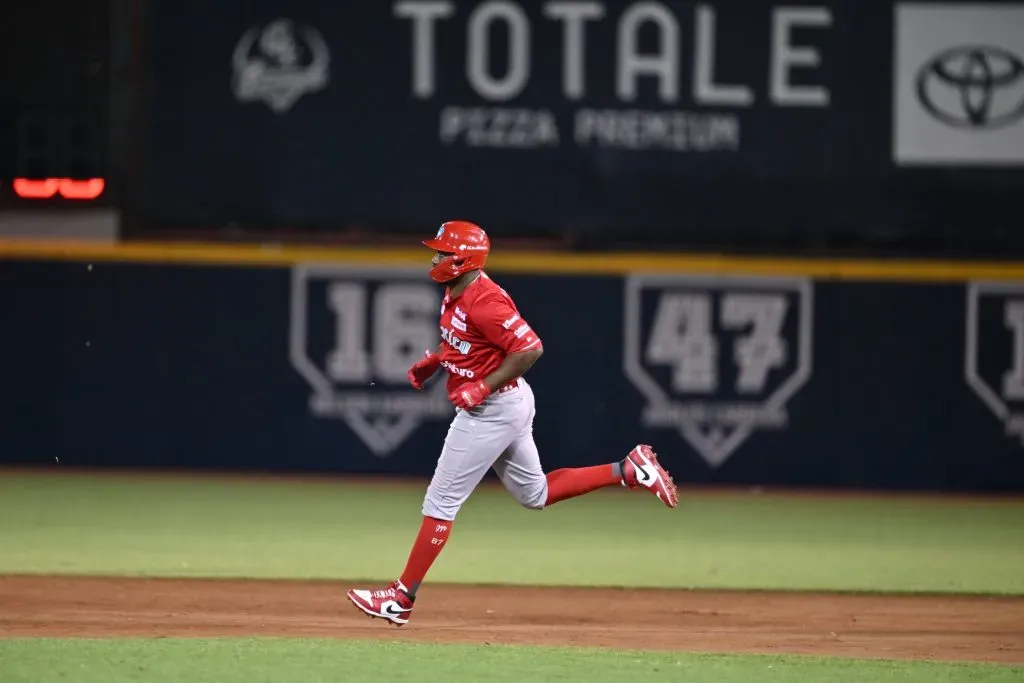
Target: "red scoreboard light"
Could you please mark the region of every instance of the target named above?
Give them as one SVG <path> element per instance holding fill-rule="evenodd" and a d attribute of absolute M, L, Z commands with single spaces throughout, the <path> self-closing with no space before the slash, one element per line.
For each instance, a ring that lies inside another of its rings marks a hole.
<path fill-rule="evenodd" d="M 78 179 L 62 178 L 30 179 L 26 178 L 14 178 L 12 185 L 13 191 L 19 198 L 26 199 L 43 200 L 61 198 L 68 200 L 87 201 L 96 200 L 103 194 L 106 184 L 103 178 Z"/>

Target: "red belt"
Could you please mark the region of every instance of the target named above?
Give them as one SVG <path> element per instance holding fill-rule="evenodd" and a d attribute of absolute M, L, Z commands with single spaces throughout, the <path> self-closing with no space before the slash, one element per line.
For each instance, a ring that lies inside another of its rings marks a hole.
<path fill-rule="evenodd" d="M 499 388 L 493 393 L 503 393 L 514 390 L 519 388 L 520 382 L 518 378 Z"/>

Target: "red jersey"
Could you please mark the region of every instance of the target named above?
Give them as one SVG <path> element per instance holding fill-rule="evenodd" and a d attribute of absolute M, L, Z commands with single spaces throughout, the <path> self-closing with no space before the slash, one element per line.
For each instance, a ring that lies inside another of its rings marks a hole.
<path fill-rule="evenodd" d="M 482 272 L 457 298 L 452 299 L 450 287 L 446 289 L 441 309 L 440 328 L 442 341 L 440 347 L 441 364 L 449 374 L 447 385 L 449 394 L 468 382 L 483 380 L 501 365 L 506 355 L 517 352 L 542 348 L 542 341 L 520 314 L 508 293 Z"/>

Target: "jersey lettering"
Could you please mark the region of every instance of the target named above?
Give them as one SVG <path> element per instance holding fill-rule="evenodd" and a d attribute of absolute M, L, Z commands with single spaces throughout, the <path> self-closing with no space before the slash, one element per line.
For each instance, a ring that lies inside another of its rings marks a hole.
<path fill-rule="evenodd" d="M 457 336 L 447 327 L 441 326 L 440 330 L 442 338 L 446 343 L 464 355 L 467 355 L 470 351 L 472 347 L 471 343 L 462 339 Z"/>
<path fill-rule="evenodd" d="M 442 361 L 441 365 L 454 374 L 466 378 L 471 379 L 475 378 L 475 374 L 473 370 L 460 367 L 448 361 Z"/>

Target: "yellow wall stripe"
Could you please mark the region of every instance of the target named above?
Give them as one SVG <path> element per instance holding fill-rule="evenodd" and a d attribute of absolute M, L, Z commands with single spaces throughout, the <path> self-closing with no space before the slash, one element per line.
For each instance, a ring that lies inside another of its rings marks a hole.
<path fill-rule="evenodd" d="M 634 272 L 683 272 L 707 274 L 801 276 L 823 279 L 952 282 L 983 279 L 1000 280 L 1024 280 L 1024 261 L 1004 262 L 913 260 L 881 260 L 826 258 L 777 258 L 668 253 L 640 253 L 624 252 L 589 254 L 503 250 L 497 247 L 488 262 L 488 271 L 513 273 L 618 275 Z M 423 248 L 261 246 L 205 243 L 151 243 L 139 242 L 112 244 L 65 241 L 0 240 L 0 260 L 26 260 L 247 266 L 252 267 L 286 267 L 303 262 L 342 263 L 368 265 L 417 265 L 428 268 L 430 252 Z"/>

